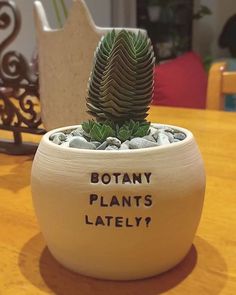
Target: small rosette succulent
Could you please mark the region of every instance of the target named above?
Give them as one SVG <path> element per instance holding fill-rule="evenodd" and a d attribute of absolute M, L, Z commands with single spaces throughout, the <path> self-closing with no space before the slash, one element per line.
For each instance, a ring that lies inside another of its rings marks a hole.
<path fill-rule="evenodd" d="M 100 42 L 96 51 L 93 69 L 89 80 L 87 102 L 88 112 L 100 122 L 110 120 L 119 124 L 130 120 L 143 122 L 147 116 L 153 93 L 153 72 L 155 61 L 153 50 L 150 39 L 145 35 L 140 32 L 137 34 L 125 30 L 117 31 L 113 30 L 105 35 Z"/>

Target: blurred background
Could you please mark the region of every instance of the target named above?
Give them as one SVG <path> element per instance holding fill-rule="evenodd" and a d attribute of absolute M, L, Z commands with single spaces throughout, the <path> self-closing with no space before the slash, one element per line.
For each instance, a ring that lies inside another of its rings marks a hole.
<path fill-rule="evenodd" d="M 204 109 L 208 107 L 209 94 L 210 80 L 214 81 L 216 78 L 210 79 L 211 72 L 210 70 L 215 63 L 219 64 L 215 73 L 220 75 L 222 67 L 219 63 L 225 61 L 225 70 L 236 71 L 236 0 L 116 0 L 85 0 L 88 7 L 97 26 L 104 27 L 136 27 L 146 29 L 151 39 L 156 56 L 156 60 L 159 65 L 155 69 L 155 82 L 153 104 L 178 107 L 200 108 Z M 22 25 L 19 33 L 14 41 L 8 46 L 7 50 L 14 50 L 23 54 L 28 61 L 32 61 L 33 67 L 37 73 L 37 49 L 33 9 L 34 0 L 12 0 L 18 7 L 21 15 Z M 67 17 L 72 6 L 73 0 L 41 0 L 47 15 L 50 27 L 54 29 L 62 29 Z M 230 111 L 236 111 L 236 94 L 231 92 L 225 96 L 224 109 Z M 13 23 L 5 29 L 0 30 L 0 40 L 4 40 L 4 36 L 8 36 L 12 29 Z M 0 19 L 0 29 L 4 27 L 1 23 L 5 21 Z M 2 16 L 5 8 L 1 6 Z"/>
<path fill-rule="evenodd" d="M 143 27 L 147 29 L 154 43 L 159 43 L 160 58 L 164 59 L 173 57 L 191 49 L 199 53 L 204 60 L 210 58 L 215 59 L 221 57 L 225 57 L 230 55 L 228 50 L 220 48 L 218 44 L 218 39 L 223 28 L 228 19 L 236 12 L 236 0 L 135 0 L 101 0 L 97 1 L 91 0 L 85 0 L 92 14 L 95 21 L 98 26 L 116 26 Z M 26 56 L 30 58 L 36 46 L 33 17 L 33 0 L 17 0 L 15 1 L 21 12 L 22 16 L 22 28 L 21 33 L 14 42 L 11 47 L 20 51 Z M 61 5 L 61 1 L 45 0 L 41 0 L 47 12 L 47 16 L 52 27 L 56 28 L 60 27 L 54 5 L 56 1 L 62 23 L 66 20 Z M 68 10 L 70 9 L 73 0 L 63 0 Z"/>

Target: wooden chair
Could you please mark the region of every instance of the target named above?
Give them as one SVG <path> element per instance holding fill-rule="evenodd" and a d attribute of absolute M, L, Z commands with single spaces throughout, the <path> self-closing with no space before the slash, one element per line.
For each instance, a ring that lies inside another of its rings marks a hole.
<path fill-rule="evenodd" d="M 223 110 L 224 108 L 224 96 L 227 94 L 236 94 L 236 72 L 232 72 L 227 71 L 227 66 L 226 62 L 217 62 L 212 65 L 209 74 L 208 83 L 207 98 L 206 107 L 207 109 L 218 110 Z"/>

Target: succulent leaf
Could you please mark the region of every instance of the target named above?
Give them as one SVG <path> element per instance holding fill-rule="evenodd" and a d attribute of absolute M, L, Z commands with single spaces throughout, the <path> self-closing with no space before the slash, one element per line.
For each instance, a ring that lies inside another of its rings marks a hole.
<path fill-rule="evenodd" d="M 129 130 L 126 128 L 120 128 L 119 132 L 118 130 L 117 138 L 123 142 L 130 139 L 132 135 L 132 134 L 131 130 Z"/>
<path fill-rule="evenodd" d="M 114 30 L 105 35 L 101 40 L 95 54 L 95 60 L 92 72 L 89 81 L 87 102 L 88 112 L 95 117 L 99 121 L 112 120 L 116 122 L 124 122 L 130 119 L 134 121 L 144 121 L 147 115 L 148 107 L 151 101 L 153 92 L 153 70 L 155 59 L 150 39 L 139 31 L 138 34 L 124 30 L 118 32 Z M 124 130 L 120 133 L 124 134 Z"/>
<path fill-rule="evenodd" d="M 130 140 L 135 137 L 142 137 L 148 134 L 150 125 L 150 123 L 145 121 L 143 122 L 135 121 L 131 120 L 127 121 L 120 125 L 119 124 L 112 121 L 107 120 L 99 123 L 92 120 L 90 120 L 90 121 L 82 123 L 82 127 L 85 133 L 86 137 L 89 141 L 98 141 L 102 143 L 103 142 L 108 138 L 106 137 L 115 137 L 122 141 L 123 142 L 127 140 Z"/>
<path fill-rule="evenodd" d="M 107 137 L 111 137 L 115 136 L 115 132 L 112 128 L 111 126 L 105 124 L 101 124 L 94 122 L 91 129 L 89 133 L 90 139 L 92 141 L 104 142 L 105 141 Z"/>
<path fill-rule="evenodd" d="M 147 126 L 140 126 L 138 130 L 134 133 L 133 134 L 133 138 L 138 137 L 143 137 L 148 134 L 149 126 L 149 125 Z"/>

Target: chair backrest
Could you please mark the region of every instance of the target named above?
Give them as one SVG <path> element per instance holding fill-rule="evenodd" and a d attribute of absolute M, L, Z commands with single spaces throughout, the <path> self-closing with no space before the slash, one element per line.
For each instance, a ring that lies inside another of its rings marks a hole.
<path fill-rule="evenodd" d="M 224 109 L 225 95 L 230 94 L 236 94 L 236 72 L 231 71 L 227 71 L 227 66 L 226 62 L 217 62 L 212 65 L 209 74 L 208 82 L 207 99 L 206 108 L 209 109 L 218 110 L 222 110 Z"/>

